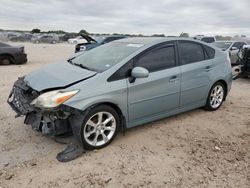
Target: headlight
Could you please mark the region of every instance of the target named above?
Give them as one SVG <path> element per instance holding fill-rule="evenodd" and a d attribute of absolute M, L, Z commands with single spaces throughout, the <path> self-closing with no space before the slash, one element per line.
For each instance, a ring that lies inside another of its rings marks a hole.
<path fill-rule="evenodd" d="M 66 101 L 75 95 L 79 90 L 69 91 L 65 91 L 55 90 L 57 91 L 52 91 L 42 94 L 35 99 L 31 102 L 31 105 L 34 105 L 35 107 L 46 108 L 53 108 L 58 106 Z"/>

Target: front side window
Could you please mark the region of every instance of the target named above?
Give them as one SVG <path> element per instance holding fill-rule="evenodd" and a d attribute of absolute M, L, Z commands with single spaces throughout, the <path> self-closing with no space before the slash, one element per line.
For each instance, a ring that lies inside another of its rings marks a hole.
<path fill-rule="evenodd" d="M 174 45 L 169 45 L 167 46 L 159 47 L 148 52 L 143 55 L 137 59 L 135 66 L 142 67 L 146 68 L 149 72 L 152 72 L 161 70 L 173 67 L 175 66 L 175 54 Z"/>
<path fill-rule="evenodd" d="M 193 42 L 185 41 L 181 41 L 180 40 L 179 45 L 180 61 L 181 65 L 184 65 L 192 63 L 199 62 L 205 60 L 204 53 L 202 46 L 200 44 Z"/>

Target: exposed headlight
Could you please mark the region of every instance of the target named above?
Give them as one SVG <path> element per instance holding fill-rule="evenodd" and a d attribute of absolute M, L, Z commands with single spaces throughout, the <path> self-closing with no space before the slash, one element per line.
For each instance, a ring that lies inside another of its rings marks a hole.
<path fill-rule="evenodd" d="M 65 91 L 55 90 L 57 91 L 52 91 L 42 94 L 35 99 L 31 102 L 31 105 L 34 105 L 35 107 L 44 108 L 53 108 L 58 106 L 66 101 L 75 95 L 80 90 L 69 91 Z"/>

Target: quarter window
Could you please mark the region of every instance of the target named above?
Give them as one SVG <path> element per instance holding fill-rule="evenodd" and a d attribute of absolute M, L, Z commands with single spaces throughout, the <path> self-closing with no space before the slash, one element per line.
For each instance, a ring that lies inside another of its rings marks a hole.
<path fill-rule="evenodd" d="M 206 53 L 205 53 L 206 55 L 206 59 L 213 59 L 215 55 L 215 50 L 212 48 L 206 45 L 203 45 L 204 49 Z"/>
<path fill-rule="evenodd" d="M 181 65 L 190 64 L 188 63 L 193 63 L 205 60 L 204 53 L 202 46 L 199 44 L 194 42 L 180 41 L 179 44 L 180 57 L 180 61 Z"/>
<path fill-rule="evenodd" d="M 145 68 L 150 72 L 158 71 L 161 70 L 173 67 L 175 66 L 175 53 L 174 46 L 172 45 L 170 46 L 165 46 L 154 49 L 146 53 L 142 56 L 140 56 L 138 60 L 136 62 L 136 66 Z"/>

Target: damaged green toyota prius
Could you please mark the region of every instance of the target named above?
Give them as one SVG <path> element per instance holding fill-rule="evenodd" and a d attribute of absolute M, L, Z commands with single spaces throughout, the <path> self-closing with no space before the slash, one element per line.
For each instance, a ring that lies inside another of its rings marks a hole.
<path fill-rule="evenodd" d="M 66 61 L 46 66 L 18 79 L 15 83 L 8 99 L 9 104 L 18 116 L 25 116 L 24 124 L 29 124 L 36 130 L 49 135 L 58 135 L 73 132 L 73 141 L 56 157 L 60 161 L 69 161 L 81 155 L 86 149 L 90 150 L 102 148 L 110 144 L 119 130 L 125 130 L 132 127 L 180 113 L 197 108 L 203 107 L 211 111 L 217 110 L 222 104 L 231 88 L 232 75 L 229 57 L 224 52 L 205 43 L 194 40 L 181 38 L 127 38 L 106 44 L 76 56 Z"/>

